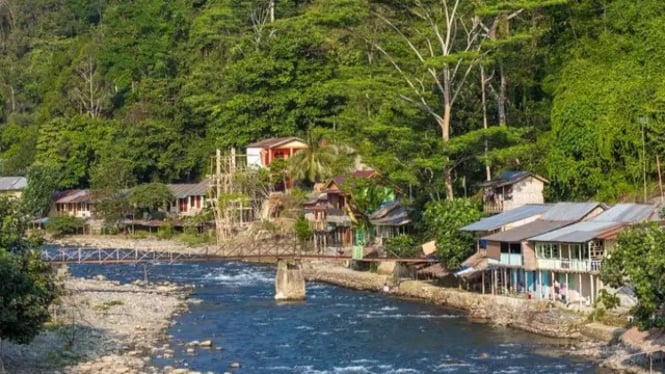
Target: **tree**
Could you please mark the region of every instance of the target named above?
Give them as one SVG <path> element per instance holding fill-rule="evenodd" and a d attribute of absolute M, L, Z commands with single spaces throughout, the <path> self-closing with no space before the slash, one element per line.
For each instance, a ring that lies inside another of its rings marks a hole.
<path fill-rule="evenodd" d="M 135 178 L 132 172 L 131 162 L 121 158 L 116 153 L 111 153 L 103 156 L 93 167 L 91 171 L 91 196 L 96 202 L 95 208 L 96 214 L 102 218 L 106 226 L 114 229 L 119 227 L 121 223 L 126 217 L 132 213 L 132 208 L 128 199 L 128 189 L 135 184 Z"/>
<path fill-rule="evenodd" d="M 17 201 L 6 197 L 0 197 L 0 215 L 2 223 L 0 227 L 0 340 L 5 339 L 19 343 L 28 343 L 35 337 L 49 317 L 48 309 L 52 301 L 57 297 L 59 290 L 55 282 L 53 272 L 50 266 L 41 259 L 40 251 L 36 249 L 36 243 L 25 236 L 25 230 L 27 226 L 27 216 L 21 213 Z M 0 360 L 0 369 L 3 364 Z"/>
<path fill-rule="evenodd" d="M 73 235 L 81 233 L 85 226 L 85 221 L 81 218 L 73 216 L 67 215 L 57 215 L 59 216 L 50 217 L 45 226 L 46 230 L 54 237 L 58 238 L 67 235 Z"/>
<path fill-rule="evenodd" d="M 160 183 L 150 183 L 139 185 L 131 189 L 129 193 L 129 202 L 140 210 L 152 215 L 161 208 L 168 206 L 175 198 L 175 197 L 167 185 Z"/>
<path fill-rule="evenodd" d="M 550 135 L 550 146 L 543 164 L 551 181 L 550 190 L 553 197 L 559 199 L 585 199 L 594 198 L 606 201 L 615 201 L 623 199 L 643 199 L 643 184 L 655 179 L 657 173 L 654 157 L 663 152 L 663 114 L 665 86 L 662 81 L 665 76 L 660 62 L 665 56 L 665 36 L 657 24 L 665 20 L 661 2 L 654 0 L 641 1 L 638 8 L 632 1 L 620 0 L 607 3 L 580 4 L 572 10 L 588 12 L 590 17 L 570 38 L 577 41 L 569 44 L 569 53 L 573 58 L 568 59 L 553 80 L 554 101 L 551 113 L 552 127 Z"/>
<path fill-rule="evenodd" d="M 624 231 L 620 234 L 616 245 L 603 259 L 600 276 L 603 283 L 615 288 L 627 285 L 632 286 L 639 302 L 630 310 L 641 330 L 652 327 L 665 328 L 665 311 L 663 307 L 665 303 L 665 260 L 665 232 L 657 224 L 645 224 Z"/>
<path fill-rule="evenodd" d="M 466 15 L 461 0 L 445 0 L 434 2 L 417 0 L 407 6 L 407 15 L 416 18 L 410 25 L 423 27 L 409 33 L 407 24 L 402 27 L 379 12 L 374 13 L 400 35 L 416 59 L 416 63 L 411 63 L 412 69 L 408 70 L 385 48 L 380 45 L 376 46 L 402 76 L 407 85 L 411 88 L 412 95 L 401 95 L 406 100 L 426 111 L 436 120 L 441 132 L 441 138 L 445 148 L 451 136 L 451 128 L 454 105 L 459 96 L 469 74 L 479 56 L 479 52 L 483 39 L 478 18 Z M 447 159 L 444 171 L 444 181 L 447 199 L 452 200 L 454 196 L 452 176 L 453 166 Z M 432 98 L 430 94 L 430 85 L 433 85 L 438 95 Z M 431 104 L 440 100 L 440 104 Z M 418 76 L 422 72 L 424 76 Z"/>
<path fill-rule="evenodd" d="M 367 229 L 370 225 L 369 216 L 374 212 L 380 208 L 382 204 L 395 200 L 394 192 L 389 188 L 384 186 L 375 178 L 369 178 L 349 177 L 343 183 L 341 189 L 350 194 L 350 208 L 359 224 L 363 229 Z"/>
<path fill-rule="evenodd" d="M 473 253 L 475 240 L 473 234 L 459 231 L 460 228 L 481 218 L 481 211 L 477 204 L 468 199 L 456 199 L 450 200 L 432 201 L 426 205 L 423 215 L 423 220 L 427 238 L 436 241 L 437 251 L 437 255 L 440 261 L 449 269 L 457 269 L 465 259 Z"/>
<path fill-rule="evenodd" d="M 337 174 L 352 171 L 353 166 L 352 158 L 356 152 L 350 147 L 343 144 L 336 144 L 330 143 L 323 138 L 316 138 L 310 132 L 307 137 L 307 148 L 301 150 L 296 153 L 289 159 L 288 173 L 293 179 L 314 183 L 323 182 Z M 338 167 L 343 162 L 345 170 Z"/>
<path fill-rule="evenodd" d="M 47 165 L 37 163 L 32 165 L 28 171 L 27 178 L 27 185 L 21 197 L 22 204 L 25 212 L 32 217 L 45 217 L 48 215 L 53 197 L 58 185 L 57 175 L 55 171 Z"/>

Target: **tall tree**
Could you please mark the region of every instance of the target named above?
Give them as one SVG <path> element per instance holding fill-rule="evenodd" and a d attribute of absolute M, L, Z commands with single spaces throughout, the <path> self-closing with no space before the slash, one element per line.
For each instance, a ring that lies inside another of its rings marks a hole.
<path fill-rule="evenodd" d="M 441 131 L 441 138 L 445 147 L 450 139 L 454 105 L 477 58 L 483 40 L 479 20 L 470 13 L 459 0 L 425 1 L 416 0 L 405 6 L 406 10 L 405 14 L 411 17 L 411 28 L 422 26 L 410 31 L 408 25 L 401 25 L 391 20 L 380 12 L 374 13 L 400 35 L 416 59 L 416 64 L 409 63 L 412 68 L 408 70 L 390 51 L 379 44 L 377 47 L 403 77 L 407 85 L 411 88 L 413 96 L 403 95 L 404 99 L 423 109 L 435 119 Z M 453 163 L 446 158 L 444 177 L 447 200 L 452 200 L 454 196 L 452 175 L 453 171 Z M 430 84 L 433 84 L 438 94 L 435 98 L 430 97 Z M 440 106 L 431 103 L 440 100 Z"/>

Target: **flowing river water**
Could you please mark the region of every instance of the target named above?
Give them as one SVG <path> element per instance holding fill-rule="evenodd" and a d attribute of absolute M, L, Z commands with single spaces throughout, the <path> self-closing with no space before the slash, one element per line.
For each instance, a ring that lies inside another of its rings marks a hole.
<path fill-rule="evenodd" d="M 217 373 L 231 371 L 235 373 L 594 373 L 596 364 L 567 355 L 570 346 L 559 340 L 548 339 L 508 328 L 498 328 L 468 322 L 462 313 L 416 301 L 399 299 L 378 293 L 359 292 L 325 284 L 307 283 L 307 300 L 295 303 L 281 303 L 274 300 L 274 268 L 241 263 L 186 263 L 182 264 L 142 265 L 72 265 L 69 270 L 74 276 L 90 277 L 101 274 L 112 280 L 127 282 L 148 277 L 150 281 L 167 281 L 197 285 L 192 297 L 203 300 L 198 304 L 192 304 L 188 312 L 176 318 L 168 332 L 175 353 L 173 358 L 153 357 L 153 364 L 161 366 L 187 367 L 192 370 Z M 215 345 L 224 349 L 198 349 L 194 355 L 187 355 L 184 342 L 211 339 Z M 240 363 L 241 369 L 229 369 L 232 362 Z"/>

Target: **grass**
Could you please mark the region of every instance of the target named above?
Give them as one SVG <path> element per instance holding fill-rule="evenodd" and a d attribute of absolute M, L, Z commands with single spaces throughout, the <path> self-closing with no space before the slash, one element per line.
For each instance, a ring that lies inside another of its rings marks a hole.
<path fill-rule="evenodd" d="M 202 234 L 182 233 L 177 236 L 176 239 L 181 242 L 185 244 L 190 245 L 209 244 L 214 243 L 213 237 L 207 234 Z"/>
<path fill-rule="evenodd" d="M 114 306 L 124 305 L 124 303 L 120 300 L 110 300 L 94 306 L 93 310 L 97 312 L 104 313 Z"/>

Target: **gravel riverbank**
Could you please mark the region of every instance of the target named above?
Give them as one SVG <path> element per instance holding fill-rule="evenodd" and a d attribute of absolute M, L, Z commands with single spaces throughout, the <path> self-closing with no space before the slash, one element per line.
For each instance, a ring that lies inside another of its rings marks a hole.
<path fill-rule="evenodd" d="M 157 285 L 144 285 L 139 282 L 121 285 L 116 282 L 105 281 L 100 277 L 94 280 L 69 278 L 65 281 L 65 293 L 55 311 L 54 322 L 29 345 L 21 346 L 4 342 L 2 357 L 8 373 L 30 374 L 47 373 L 87 374 L 108 373 L 118 374 L 143 373 L 160 373 L 164 370 L 149 366 L 150 356 L 159 349 L 156 345 L 167 329 L 173 316 L 186 310 L 187 288 L 166 283 Z"/>

